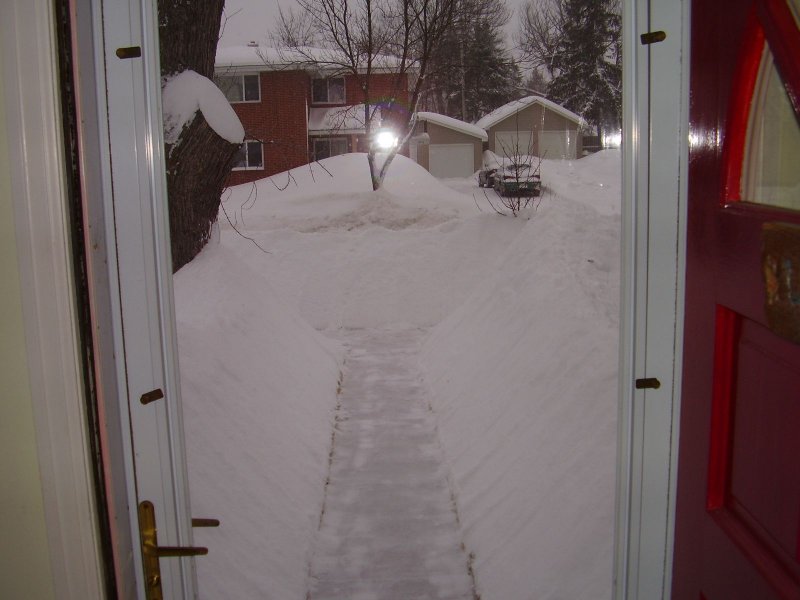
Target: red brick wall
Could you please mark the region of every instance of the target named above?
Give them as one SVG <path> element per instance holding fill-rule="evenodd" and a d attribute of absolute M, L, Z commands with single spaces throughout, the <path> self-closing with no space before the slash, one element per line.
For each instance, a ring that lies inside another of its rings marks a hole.
<path fill-rule="evenodd" d="M 311 105 L 311 76 L 303 71 L 273 71 L 260 73 L 261 102 L 237 103 L 232 105 L 244 127 L 246 140 L 260 140 L 264 141 L 264 170 L 232 171 L 227 185 L 236 185 L 264 178 L 270 175 L 307 164 L 309 160 L 309 141 L 307 135 L 307 107 Z M 399 87 L 396 74 L 377 74 L 372 76 L 370 93 L 375 102 L 387 102 L 394 99 L 396 109 L 403 115 L 407 114 L 408 100 L 408 88 L 406 76 L 402 76 Z M 360 104 L 363 100 L 363 94 L 355 76 L 348 75 L 345 82 L 347 104 Z M 359 139 L 359 151 L 365 151 L 366 145 Z"/>
<path fill-rule="evenodd" d="M 409 115 L 409 104 L 408 81 L 407 76 L 403 75 L 398 78 L 398 74 L 373 74 L 370 87 L 370 94 L 373 104 L 379 104 L 385 107 L 391 102 L 393 110 L 399 119 L 405 120 Z M 345 80 L 347 104 L 358 104 L 363 102 L 364 96 L 356 76 L 348 75 Z M 358 151 L 367 152 L 368 146 L 365 140 L 359 139 Z M 392 118 L 391 114 L 384 112 L 384 123 L 389 124 Z M 401 151 L 403 155 L 408 156 L 408 150 L 405 146 Z"/>
<path fill-rule="evenodd" d="M 232 171 L 227 185 L 235 185 L 252 181 L 308 163 L 307 112 L 307 100 L 310 96 L 310 79 L 304 71 L 276 71 L 260 73 L 261 93 L 261 101 L 257 103 L 236 103 L 232 105 L 244 126 L 246 139 L 258 139 L 264 141 L 264 170 Z"/>

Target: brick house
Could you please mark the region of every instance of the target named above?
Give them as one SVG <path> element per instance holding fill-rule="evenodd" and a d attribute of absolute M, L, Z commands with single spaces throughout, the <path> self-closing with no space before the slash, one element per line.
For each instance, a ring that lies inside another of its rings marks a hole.
<path fill-rule="evenodd" d="M 233 170 L 229 179 L 230 186 L 245 183 L 306 164 L 313 160 L 348 152 L 366 151 L 364 97 L 359 76 L 346 73 L 322 58 L 314 64 L 309 58 L 315 51 L 322 57 L 324 52 L 312 49 L 302 54 L 265 47 L 252 43 L 246 46 L 218 49 L 215 68 L 215 81 L 226 95 L 243 124 L 246 138 L 239 164 Z M 408 77 L 394 69 L 391 62 L 385 62 L 383 66 L 374 70 L 370 78 L 370 93 L 373 103 L 370 109 L 372 127 L 388 126 L 397 115 L 402 116 L 408 105 Z"/>

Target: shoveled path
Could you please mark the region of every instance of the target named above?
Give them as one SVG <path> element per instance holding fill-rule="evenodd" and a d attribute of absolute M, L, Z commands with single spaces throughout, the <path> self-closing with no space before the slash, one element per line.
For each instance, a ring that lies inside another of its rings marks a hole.
<path fill-rule="evenodd" d="M 474 600 L 467 556 L 462 547 L 455 505 L 451 495 L 435 424 L 416 363 L 422 334 L 421 330 L 399 331 L 351 330 L 340 333 L 348 350 L 341 393 L 325 504 L 311 562 L 308 599 L 313 600 L 400 600 L 423 599 Z"/>

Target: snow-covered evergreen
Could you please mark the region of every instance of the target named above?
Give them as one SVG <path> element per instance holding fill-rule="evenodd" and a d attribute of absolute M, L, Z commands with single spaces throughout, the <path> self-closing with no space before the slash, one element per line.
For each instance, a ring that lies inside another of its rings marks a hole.
<path fill-rule="evenodd" d="M 619 129 L 621 112 L 621 21 L 619 0 L 556 0 L 552 2 L 532 2 L 528 4 L 521 35 L 523 46 L 533 64 L 544 69 L 550 78 L 547 93 L 550 99 L 580 115 L 600 132 Z"/>

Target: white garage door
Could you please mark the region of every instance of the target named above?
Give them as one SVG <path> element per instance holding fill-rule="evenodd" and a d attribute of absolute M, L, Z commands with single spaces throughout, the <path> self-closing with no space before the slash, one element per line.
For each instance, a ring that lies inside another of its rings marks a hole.
<path fill-rule="evenodd" d="M 471 175 L 475 172 L 474 161 L 474 144 L 431 144 L 429 147 L 429 172 L 436 177 L 443 178 L 466 177 Z"/>
<path fill-rule="evenodd" d="M 539 132 L 539 141 L 540 155 L 550 159 L 575 159 L 577 156 L 577 140 L 576 136 L 577 132 L 573 130 L 561 130 L 557 131 L 543 131 Z"/>
<path fill-rule="evenodd" d="M 500 131 L 495 133 L 495 153 L 501 157 L 513 158 L 517 156 L 523 156 L 532 154 L 533 150 L 532 145 L 532 132 L 528 131 Z"/>

